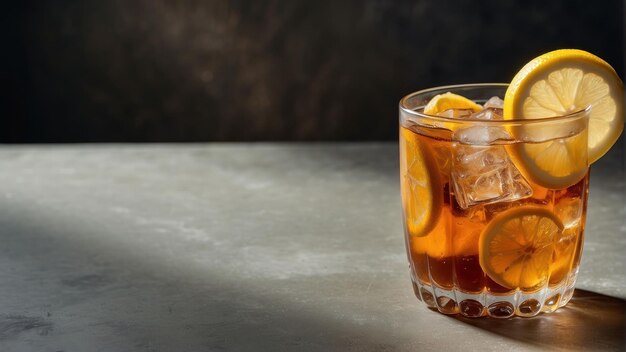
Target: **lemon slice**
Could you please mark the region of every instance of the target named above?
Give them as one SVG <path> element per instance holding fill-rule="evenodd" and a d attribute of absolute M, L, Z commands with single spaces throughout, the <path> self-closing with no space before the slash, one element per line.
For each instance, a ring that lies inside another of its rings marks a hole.
<path fill-rule="evenodd" d="M 437 95 L 431 99 L 425 107 L 423 113 L 430 115 L 438 115 L 449 109 L 470 109 L 474 111 L 474 112 L 478 112 L 482 110 L 482 106 L 465 97 L 449 92 Z"/>
<path fill-rule="evenodd" d="M 443 192 L 436 165 L 429 147 L 418 140 L 417 134 L 401 126 L 400 150 L 401 156 L 401 168 L 403 203 L 405 218 L 405 223 L 408 231 L 411 235 L 420 237 L 428 234 L 435 226 L 440 215 L 443 201 Z"/>
<path fill-rule="evenodd" d="M 493 219 L 482 232 L 479 239 L 479 261 L 482 269 L 491 279 L 500 285 L 511 289 L 520 288 L 524 290 L 534 289 L 546 283 L 550 274 L 550 265 L 553 260 L 554 246 L 563 229 L 563 225 L 556 215 L 546 209 L 531 206 L 527 207 L 512 208 L 500 214 Z"/>
<path fill-rule="evenodd" d="M 550 188 L 563 188 L 573 184 L 582 178 L 586 172 L 587 165 L 585 158 L 590 165 L 604 155 L 617 140 L 623 129 L 624 122 L 623 111 L 623 84 L 613 68 L 602 59 L 585 51 L 574 49 L 561 49 L 544 54 L 534 59 L 524 66 L 514 77 L 507 90 L 504 101 L 504 119 L 533 119 L 565 115 L 590 108 L 588 134 L 581 133 L 578 138 L 556 139 L 552 141 L 533 145 L 528 143 L 511 146 L 512 153 L 517 165 L 525 176 L 540 185 Z"/>

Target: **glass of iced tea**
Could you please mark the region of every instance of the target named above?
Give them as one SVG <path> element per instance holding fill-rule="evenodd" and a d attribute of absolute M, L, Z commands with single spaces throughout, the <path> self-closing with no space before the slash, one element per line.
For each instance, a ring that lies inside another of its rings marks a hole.
<path fill-rule="evenodd" d="M 420 91 L 403 98 L 400 104 L 400 165 L 401 189 L 406 239 L 412 281 L 416 296 L 430 307 L 447 314 L 459 313 L 470 317 L 491 316 L 495 317 L 532 316 L 542 312 L 550 312 L 567 303 L 572 296 L 582 248 L 588 188 L 587 138 L 589 111 L 583 110 L 565 115 L 529 120 L 503 119 L 502 98 L 507 88 L 507 84 L 477 84 L 442 87 Z M 525 175 L 528 170 L 517 166 L 541 151 L 557 149 L 564 145 L 572 155 L 574 173 L 553 178 L 569 178 L 556 188 L 543 179 L 536 180 Z M 424 109 L 433 98 L 447 95 L 471 99 L 463 108 L 446 109 L 437 116 L 425 114 Z"/>
<path fill-rule="evenodd" d="M 589 181 L 589 165 L 603 156 L 617 140 L 624 127 L 623 84 L 613 68 L 599 57 L 579 49 L 560 49 L 539 56 L 523 67 L 509 84 L 475 84 L 440 87 L 415 92 L 401 99 L 399 113 L 399 144 L 401 193 L 406 245 L 415 295 L 429 307 L 445 314 L 461 314 L 468 317 L 529 317 L 563 307 L 572 298 L 582 252 Z"/>

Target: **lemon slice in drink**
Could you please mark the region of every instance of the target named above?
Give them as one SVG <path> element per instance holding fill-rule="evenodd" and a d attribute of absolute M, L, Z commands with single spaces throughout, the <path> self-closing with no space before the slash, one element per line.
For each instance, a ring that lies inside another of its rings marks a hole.
<path fill-rule="evenodd" d="M 479 239 L 479 261 L 482 269 L 491 279 L 500 285 L 512 289 L 518 288 L 532 290 L 546 283 L 550 274 L 550 265 L 553 259 L 554 246 L 558 237 L 563 230 L 563 225 L 556 215 L 543 208 L 530 206 L 513 208 L 500 214 L 493 219 L 482 232 Z"/>
<path fill-rule="evenodd" d="M 401 163 L 401 170 L 404 214 L 407 230 L 413 236 L 421 237 L 427 235 L 436 225 L 441 212 L 443 200 L 443 191 L 436 165 L 429 147 L 424 143 L 420 141 L 415 133 L 406 128 L 402 127 L 401 132 L 400 146 L 401 160 L 406 160 L 406 164 Z"/>
<path fill-rule="evenodd" d="M 586 158 L 590 165 L 604 155 L 617 140 L 623 129 L 624 122 L 623 111 L 623 84 L 613 68 L 602 59 L 585 51 L 574 49 L 561 49 L 544 54 L 534 59 L 524 66 L 514 77 L 507 90 L 504 101 L 504 119 L 533 119 L 565 115 L 590 108 L 588 135 L 582 133 L 576 137 L 556 139 L 550 142 L 535 144 L 526 143 L 514 145 L 509 148 L 515 162 L 525 176 L 540 185 L 549 188 L 563 188 L 574 184 L 584 176 L 587 167 Z"/>
<path fill-rule="evenodd" d="M 474 111 L 474 112 L 478 112 L 482 110 L 482 106 L 476 103 L 471 100 L 460 95 L 449 92 L 437 95 L 431 99 L 428 103 L 424 108 L 424 113 L 430 115 L 438 115 L 447 110 L 452 109 L 470 109 Z"/>

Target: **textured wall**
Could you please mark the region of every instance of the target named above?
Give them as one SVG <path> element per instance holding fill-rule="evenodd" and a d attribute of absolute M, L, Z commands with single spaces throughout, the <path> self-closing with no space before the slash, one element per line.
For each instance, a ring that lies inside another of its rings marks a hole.
<path fill-rule="evenodd" d="M 14 5 L 2 14 L 7 38 L 3 58 L 9 88 L 0 135 L 1 141 L 202 141 L 225 140 L 363 140 L 396 138 L 397 102 L 405 93 L 432 85 L 486 81 L 508 81 L 523 64 L 540 53 L 560 47 L 578 47 L 594 52 L 614 65 L 623 78 L 624 48 L 624 6 L 622 1 L 527 1 L 517 6 L 508 1 L 431 0 L 417 1 L 227 1 L 223 0 L 189 1 L 156 0 L 68 1 L 47 0 Z"/>

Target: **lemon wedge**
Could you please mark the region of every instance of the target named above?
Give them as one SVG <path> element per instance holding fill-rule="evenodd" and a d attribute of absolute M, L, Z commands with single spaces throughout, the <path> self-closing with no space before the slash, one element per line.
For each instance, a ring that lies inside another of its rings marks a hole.
<path fill-rule="evenodd" d="M 478 112 L 482 110 L 482 106 L 469 99 L 457 94 L 449 92 L 437 95 L 431 99 L 428 103 L 424 108 L 424 113 L 430 115 L 438 115 L 449 109 L 470 109 L 474 112 Z"/>
<path fill-rule="evenodd" d="M 588 130 L 570 138 L 560 138 L 547 142 L 534 144 L 526 143 L 512 145 L 509 149 L 515 162 L 525 176 L 541 186 L 554 189 L 567 187 L 577 182 L 585 175 L 587 166 L 602 157 L 617 140 L 623 129 L 624 124 L 623 107 L 623 84 L 613 68 L 602 59 L 585 51 L 574 49 L 561 49 L 544 54 L 532 60 L 517 73 L 508 87 L 504 100 L 504 119 L 535 119 L 556 116 L 561 116 L 589 109 L 589 123 Z"/>

